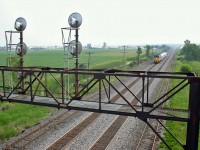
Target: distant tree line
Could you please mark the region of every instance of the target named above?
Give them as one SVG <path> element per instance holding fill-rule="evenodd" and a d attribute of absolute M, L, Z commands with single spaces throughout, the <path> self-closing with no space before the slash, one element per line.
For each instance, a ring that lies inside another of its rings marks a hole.
<path fill-rule="evenodd" d="M 195 44 L 190 44 L 192 43 L 188 40 L 184 41 L 184 46 L 181 50 L 181 54 L 184 55 L 184 58 L 189 61 L 200 61 L 200 46 Z"/>

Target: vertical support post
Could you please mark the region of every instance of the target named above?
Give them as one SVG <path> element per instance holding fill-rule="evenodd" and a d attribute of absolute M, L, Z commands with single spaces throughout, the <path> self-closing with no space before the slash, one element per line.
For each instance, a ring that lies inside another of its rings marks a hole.
<path fill-rule="evenodd" d="M 189 120 L 187 124 L 187 130 L 186 145 L 186 149 L 189 150 L 197 150 L 198 148 L 198 144 L 199 128 L 199 124 L 200 102 L 200 80 L 199 78 L 195 78 L 190 80 L 190 85 L 189 102 Z"/>
<path fill-rule="evenodd" d="M 147 103 L 146 101 L 147 105 L 149 103 L 148 99 L 149 101 L 149 77 L 147 77 Z"/>
<path fill-rule="evenodd" d="M 61 73 L 61 82 L 62 86 L 61 84 L 62 92 L 61 90 L 62 94 L 62 103 L 64 103 L 64 82 L 63 73 Z"/>
<path fill-rule="evenodd" d="M 76 55 L 75 60 L 76 58 L 75 67 L 77 70 L 79 68 L 78 55 L 78 35 L 79 37 L 78 32 L 78 28 L 74 31 L 76 32 L 75 36 L 76 42 Z M 79 77 L 77 72 L 75 75 L 75 94 L 76 96 L 79 91 Z"/>
<path fill-rule="evenodd" d="M 24 74 L 23 69 L 24 65 L 24 61 L 23 57 L 24 53 L 23 44 L 23 31 L 20 31 L 20 46 L 21 50 L 20 57 L 20 66 L 22 70 L 21 73 L 21 78 L 23 81 L 21 83 L 21 91 L 23 94 L 24 90 Z"/>
<path fill-rule="evenodd" d="M 47 73 L 45 71 L 45 86 L 47 87 L 48 86 L 47 83 Z M 48 93 L 46 89 L 45 92 L 46 97 L 48 97 L 48 94 L 46 93 Z"/>
<path fill-rule="evenodd" d="M 30 80 L 30 90 L 31 98 L 31 102 L 33 102 L 33 95 L 32 91 L 33 93 L 32 88 L 32 72 L 29 72 Z"/>
<path fill-rule="evenodd" d="M 91 52 L 87 53 L 89 54 L 88 61 L 88 69 L 90 69 L 90 60 Z"/>
<path fill-rule="evenodd" d="M 145 86 L 145 77 L 143 75 L 142 80 L 142 113 L 144 110 L 144 92 L 145 88 L 144 90 Z"/>
<path fill-rule="evenodd" d="M 110 92 L 111 94 L 110 83 L 109 85 L 108 89 L 109 87 L 108 92 L 108 97 L 110 103 Z M 110 74 L 109 76 L 109 83 L 110 81 Z"/>
<path fill-rule="evenodd" d="M 99 79 L 99 110 L 101 110 L 101 81 L 103 80 Z"/>
<path fill-rule="evenodd" d="M 122 47 L 124 48 L 123 55 L 123 71 L 125 68 L 125 46 Z"/>
<path fill-rule="evenodd" d="M 2 71 L 2 76 L 3 88 L 4 98 L 5 96 L 5 80 L 4 71 Z"/>
<path fill-rule="evenodd" d="M 88 52 L 89 55 L 88 60 L 88 71 L 90 68 L 90 60 L 91 52 Z M 87 77 L 87 85 L 88 83 L 88 75 Z M 87 92 L 88 90 L 88 85 L 87 87 Z"/>

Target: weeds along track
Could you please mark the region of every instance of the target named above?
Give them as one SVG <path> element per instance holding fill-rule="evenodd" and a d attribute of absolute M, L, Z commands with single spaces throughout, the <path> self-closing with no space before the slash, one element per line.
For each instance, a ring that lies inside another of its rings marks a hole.
<path fill-rule="evenodd" d="M 18 139 L 14 142 L 8 145 L 7 145 L 3 148 L 4 150 L 13 149 L 26 149 L 27 146 L 31 144 L 35 140 L 39 138 L 45 134 L 45 133 L 55 129 L 56 126 L 58 126 L 66 121 L 66 119 L 78 112 L 79 111 L 66 111 L 60 115 L 50 120 L 41 126 L 35 129 L 22 137 Z M 67 146 L 72 141 L 78 138 L 81 133 L 85 131 L 85 129 L 92 125 L 98 118 L 101 114 L 93 113 L 92 113 L 88 116 L 77 125 L 75 126 L 68 132 L 62 136 L 56 141 L 47 148 L 50 149 L 60 149 Z M 91 148 L 92 149 L 106 148 L 109 144 L 110 142 L 124 123 L 126 121 L 127 117 L 122 116 L 118 116 L 107 129 L 97 141 L 95 142 Z M 130 89 L 141 79 L 137 78 L 133 81 L 128 80 L 125 82 L 129 83 L 127 87 Z M 172 54 L 173 53 L 169 54 L 167 58 L 160 63 L 160 66 L 158 70 L 159 72 L 161 69 L 165 64 L 168 60 Z M 112 95 L 111 102 L 115 102 L 116 101 L 120 98 L 119 94 Z M 127 89 L 126 88 L 122 88 L 120 92 L 122 95 L 126 93 Z M 141 98 L 141 94 L 142 90 L 140 90 L 137 95 L 137 97 Z M 153 69 L 156 65 L 152 65 L 148 70 L 149 71 Z M 134 98 L 131 102 L 132 104 L 136 104 L 136 102 Z M 153 78 L 150 82 L 150 85 L 153 81 Z M 95 95 L 91 96 L 94 97 Z M 122 79 L 125 80 L 127 79 Z"/>

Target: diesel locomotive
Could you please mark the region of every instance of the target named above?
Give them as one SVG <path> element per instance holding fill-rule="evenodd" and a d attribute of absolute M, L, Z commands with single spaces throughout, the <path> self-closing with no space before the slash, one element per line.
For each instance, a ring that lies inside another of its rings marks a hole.
<path fill-rule="evenodd" d="M 162 52 L 164 53 L 158 54 L 153 56 L 153 61 L 155 64 L 158 63 L 167 56 L 167 52 Z"/>

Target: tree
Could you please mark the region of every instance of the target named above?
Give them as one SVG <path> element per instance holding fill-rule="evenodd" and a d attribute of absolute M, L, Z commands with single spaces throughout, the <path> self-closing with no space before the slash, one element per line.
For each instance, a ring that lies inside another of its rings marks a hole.
<path fill-rule="evenodd" d="M 140 62 L 140 55 L 142 52 L 142 50 L 139 46 L 137 50 L 138 60 L 138 66 Z"/>
<path fill-rule="evenodd" d="M 180 70 L 182 71 L 180 72 L 191 72 L 192 70 L 191 66 L 187 64 L 184 64 L 182 65 Z"/>
<path fill-rule="evenodd" d="M 196 60 L 196 61 L 200 60 L 200 46 L 199 46 L 195 44 L 190 44 L 192 43 L 188 40 L 184 41 L 184 46 L 181 50 L 181 54 L 183 54 L 186 60 L 190 61 L 192 60 Z"/>
<path fill-rule="evenodd" d="M 190 45 L 190 41 L 188 40 L 184 41 L 184 42 L 186 46 Z"/>
<path fill-rule="evenodd" d="M 170 46 L 164 44 L 158 47 L 158 48 L 164 51 L 166 51 L 170 49 Z"/>
<path fill-rule="evenodd" d="M 151 46 L 150 45 L 146 45 L 146 49 L 147 47 L 146 52 L 146 57 L 149 57 L 150 53 Z"/>

